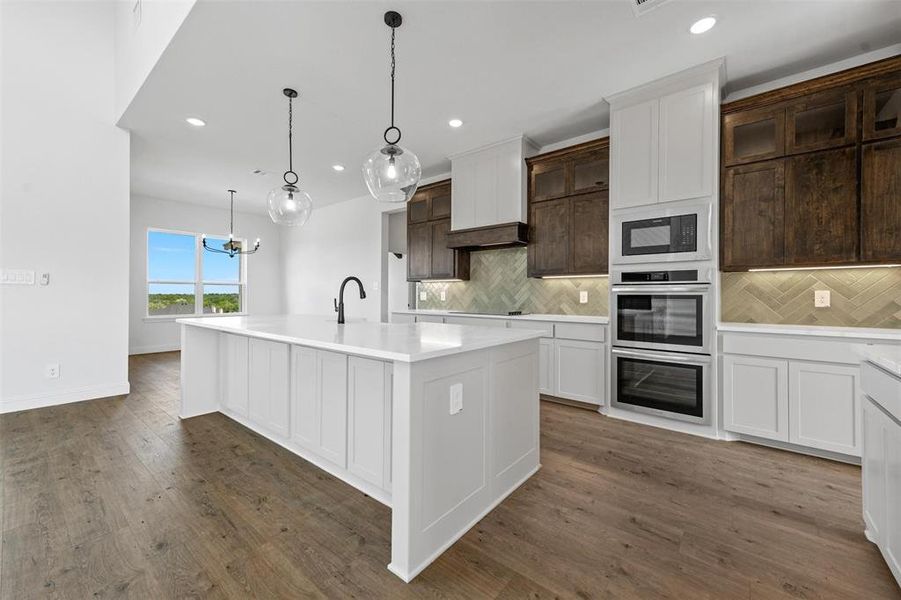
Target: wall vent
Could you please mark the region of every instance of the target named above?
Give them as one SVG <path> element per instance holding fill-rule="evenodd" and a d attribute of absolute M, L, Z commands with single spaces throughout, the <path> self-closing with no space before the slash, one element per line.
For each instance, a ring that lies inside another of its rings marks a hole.
<path fill-rule="evenodd" d="M 671 0 L 630 0 L 633 11 L 637 17 L 639 17 L 670 1 Z"/>

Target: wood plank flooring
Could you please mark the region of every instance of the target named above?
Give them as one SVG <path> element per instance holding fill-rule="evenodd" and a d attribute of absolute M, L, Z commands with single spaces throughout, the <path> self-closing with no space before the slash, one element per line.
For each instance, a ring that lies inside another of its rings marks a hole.
<path fill-rule="evenodd" d="M 541 405 L 542 469 L 408 586 L 389 573 L 390 511 L 384 506 L 219 414 L 180 421 L 176 415 L 179 369 L 177 352 L 131 357 L 131 395 L 0 416 L 0 468 L 2 528 L 0 551 L 0 599 L 56 598 L 655 598 L 898 599 L 901 595 L 876 549 L 862 535 L 860 469 L 850 466 L 741 443 L 715 442 L 609 419 L 584 410 L 547 403 Z"/>

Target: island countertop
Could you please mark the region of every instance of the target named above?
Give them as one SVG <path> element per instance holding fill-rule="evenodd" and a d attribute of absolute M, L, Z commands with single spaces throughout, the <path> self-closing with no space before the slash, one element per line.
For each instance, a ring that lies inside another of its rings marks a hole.
<path fill-rule="evenodd" d="M 371 322 L 351 319 L 346 324 L 338 325 L 334 317 L 305 315 L 274 315 L 270 316 L 231 316 L 176 319 L 179 324 L 209 329 L 274 341 L 299 345 L 391 361 L 414 362 L 477 350 L 525 340 L 541 338 L 543 332 L 524 329 L 510 329 L 430 323 L 400 324 Z"/>

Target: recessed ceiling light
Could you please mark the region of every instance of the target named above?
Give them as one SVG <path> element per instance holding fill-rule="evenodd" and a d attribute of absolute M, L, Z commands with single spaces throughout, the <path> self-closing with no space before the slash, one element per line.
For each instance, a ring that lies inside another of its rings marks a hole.
<path fill-rule="evenodd" d="M 691 25 L 690 30 L 691 34 L 701 34 L 706 32 L 713 28 L 716 23 L 716 18 L 712 16 L 708 16 L 700 19 Z"/>
<path fill-rule="evenodd" d="M 335 164 L 333 165 L 332 166 L 333 170 L 337 172 L 340 172 L 345 170 L 345 168 L 343 165 L 339 164 Z"/>
<path fill-rule="evenodd" d="M 205 121 L 199 118 L 195 117 L 189 117 L 185 119 L 187 123 L 195 127 L 202 127 L 206 125 Z"/>
<path fill-rule="evenodd" d="M 461 127 L 463 123 L 462 120 L 458 119 L 455 118 L 448 121 L 449 126 L 454 127 L 452 128 L 457 128 Z"/>

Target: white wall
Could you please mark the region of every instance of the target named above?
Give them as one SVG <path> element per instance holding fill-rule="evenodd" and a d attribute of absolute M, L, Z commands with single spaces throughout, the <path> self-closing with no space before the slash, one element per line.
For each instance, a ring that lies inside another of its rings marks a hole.
<path fill-rule="evenodd" d="M 181 26 L 195 4 L 197 0 L 129 0 L 114 2 L 117 6 L 115 27 L 116 59 L 116 119 L 122 115 Z M 140 6 L 137 19 L 135 8 L 139 3 Z"/>
<path fill-rule="evenodd" d="M 147 256 L 146 234 L 148 227 L 220 235 L 227 235 L 229 214 L 227 208 L 218 209 L 205 206 L 138 196 L 134 196 L 131 201 L 130 299 L 129 304 L 129 353 L 134 354 L 175 350 L 180 347 L 180 330 L 173 318 L 146 318 L 146 278 Z M 285 312 L 283 276 L 280 242 L 281 228 L 277 226 L 265 215 L 235 212 L 235 236 L 252 241 L 261 237 L 261 249 L 256 253 L 246 257 L 246 278 L 247 282 L 246 311 L 250 314 L 277 314 Z M 227 199 L 223 194 L 223 205 L 227 207 Z M 240 201 L 240 195 L 236 195 L 236 203 Z"/>
<path fill-rule="evenodd" d="M 381 313 L 382 223 L 382 207 L 370 195 L 314 209 L 308 224 L 299 229 L 285 229 L 282 236 L 283 256 L 286 281 L 287 313 L 333 315 L 333 300 L 338 294 L 340 283 L 346 276 L 355 275 L 363 281 L 368 297 L 361 301 L 354 285 L 346 289 L 345 302 L 347 319 L 364 318 L 371 321 L 380 321 Z M 383 243 L 387 257 L 387 238 Z"/>
<path fill-rule="evenodd" d="M 2 97 L 0 117 L 0 267 L 24 269 L 50 273 L 49 286 L 3 286 L 0 290 L 0 412 L 125 393 L 127 382 L 129 199 L 129 134 L 115 127 L 114 43 L 115 5 L 111 2 L 1 2 L 0 7 L 0 70 Z M 61 366 L 58 379 L 44 378 L 45 365 L 56 362 Z"/>

